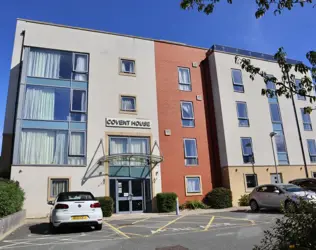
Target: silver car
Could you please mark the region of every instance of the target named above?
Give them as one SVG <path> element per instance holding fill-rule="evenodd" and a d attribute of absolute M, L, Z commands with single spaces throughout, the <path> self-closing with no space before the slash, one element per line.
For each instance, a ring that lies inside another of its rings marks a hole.
<path fill-rule="evenodd" d="M 257 211 L 261 209 L 261 208 L 265 208 L 280 209 L 283 203 L 286 209 L 292 207 L 297 205 L 301 198 L 306 200 L 316 202 L 316 193 L 310 191 L 306 191 L 300 187 L 292 184 L 269 184 L 267 185 L 262 185 L 255 188 L 251 193 L 249 197 L 249 204 L 252 211 Z"/>

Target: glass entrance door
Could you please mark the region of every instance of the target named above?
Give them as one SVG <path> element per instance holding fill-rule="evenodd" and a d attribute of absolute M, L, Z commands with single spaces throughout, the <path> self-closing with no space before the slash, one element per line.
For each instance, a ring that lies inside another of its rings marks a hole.
<path fill-rule="evenodd" d="M 145 208 L 144 207 L 144 201 L 145 187 L 144 180 L 142 179 L 118 179 L 120 180 L 116 180 L 116 184 L 117 206 L 117 213 L 122 213 L 143 212 Z"/>

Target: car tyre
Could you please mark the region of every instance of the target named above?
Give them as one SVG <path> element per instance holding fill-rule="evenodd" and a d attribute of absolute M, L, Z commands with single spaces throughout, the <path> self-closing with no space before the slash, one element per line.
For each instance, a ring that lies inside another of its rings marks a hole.
<path fill-rule="evenodd" d="M 258 204 L 255 200 L 251 200 L 250 203 L 250 207 L 253 212 L 258 212 L 260 209 Z"/>
<path fill-rule="evenodd" d="M 95 227 L 95 230 L 99 231 L 102 230 L 102 222 L 101 224 L 97 224 Z"/>

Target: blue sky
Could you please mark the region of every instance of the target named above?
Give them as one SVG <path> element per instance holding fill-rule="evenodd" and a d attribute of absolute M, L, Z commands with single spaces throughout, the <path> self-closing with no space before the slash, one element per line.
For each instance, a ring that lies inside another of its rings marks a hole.
<path fill-rule="evenodd" d="M 231 5 L 226 4 L 224 0 L 222 4 L 218 5 L 214 14 L 207 16 L 196 11 L 182 11 L 179 6 L 180 0 L 94 0 L 90 1 L 82 0 L 3 0 L 0 4 L 0 114 L 0 148 L 2 143 L 2 134 L 4 119 L 11 58 L 15 28 L 16 18 L 23 18 L 108 31 L 145 37 L 175 41 L 208 48 L 214 44 L 220 44 L 266 53 L 274 54 L 279 47 L 283 46 L 291 58 L 303 60 L 308 50 L 316 49 L 316 33 L 312 32 L 316 26 L 316 8 L 307 7 L 303 9 L 298 7 L 289 12 L 285 11 L 281 16 L 275 16 L 271 13 L 258 20 L 254 18 L 255 7 L 254 0 L 234 0 L 235 4 Z"/>

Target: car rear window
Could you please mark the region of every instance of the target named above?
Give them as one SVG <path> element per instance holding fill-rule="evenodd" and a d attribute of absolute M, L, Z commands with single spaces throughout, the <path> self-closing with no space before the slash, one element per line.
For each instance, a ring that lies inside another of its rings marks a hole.
<path fill-rule="evenodd" d="M 90 193 L 76 192 L 72 192 L 70 193 L 61 193 L 59 196 L 57 201 L 86 201 L 95 200 L 94 196 Z"/>

